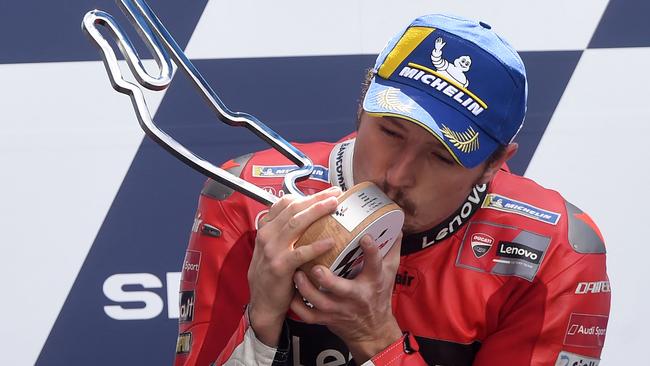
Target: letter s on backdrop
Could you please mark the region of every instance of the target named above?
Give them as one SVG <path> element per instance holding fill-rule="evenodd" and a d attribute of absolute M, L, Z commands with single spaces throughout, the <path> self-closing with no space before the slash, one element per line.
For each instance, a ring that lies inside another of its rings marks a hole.
<path fill-rule="evenodd" d="M 104 295 L 109 299 L 115 302 L 140 302 L 144 303 L 144 307 L 132 308 L 125 308 L 120 305 L 108 305 L 104 306 L 104 311 L 111 318 L 119 320 L 152 319 L 160 314 L 163 309 L 163 300 L 156 293 L 149 291 L 124 291 L 122 286 L 129 285 L 139 285 L 145 288 L 162 288 L 162 283 L 159 278 L 152 274 L 148 273 L 132 273 L 128 274 L 115 274 L 109 277 L 104 281 L 103 288 Z"/>

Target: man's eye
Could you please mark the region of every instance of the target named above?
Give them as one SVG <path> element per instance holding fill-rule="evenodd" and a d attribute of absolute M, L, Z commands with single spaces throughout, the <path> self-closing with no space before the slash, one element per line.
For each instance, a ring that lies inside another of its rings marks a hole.
<path fill-rule="evenodd" d="M 402 136 L 397 133 L 382 126 L 380 127 L 383 133 L 391 137 L 398 138 L 402 138 L 400 137 Z"/>
<path fill-rule="evenodd" d="M 448 165 L 453 165 L 454 163 L 454 161 L 442 154 L 437 152 L 433 152 L 432 155 L 437 159 Z"/>

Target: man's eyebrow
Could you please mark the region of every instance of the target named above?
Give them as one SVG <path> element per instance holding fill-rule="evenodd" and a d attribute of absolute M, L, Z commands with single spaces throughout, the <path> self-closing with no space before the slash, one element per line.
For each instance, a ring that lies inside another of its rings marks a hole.
<path fill-rule="evenodd" d="M 436 140 L 437 141 L 433 141 L 426 143 L 428 144 L 426 145 L 435 150 L 442 150 L 447 151 L 445 147 L 440 142 Z"/>
<path fill-rule="evenodd" d="M 399 121 L 396 117 L 386 116 L 382 118 L 387 121 L 395 127 L 401 130 L 405 130 L 407 128 L 402 124 L 404 123 L 403 121 Z"/>
<path fill-rule="evenodd" d="M 446 147 L 443 142 L 438 139 L 435 139 L 427 143 L 427 147 L 428 145 L 429 147 L 437 152 L 441 152 L 451 157 L 451 155 Z"/>
<path fill-rule="evenodd" d="M 437 152 L 442 153 L 447 156 L 452 157 L 448 150 L 441 141 L 436 139 L 427 143 L 427 147 L 428 146 Z M 396 117 L 388 116 L 384 116 L 383 119 L 395 127 L 403 131 L 407 128 L 404 125 L 405 121 L 401 121 Z M 423 129 L 422 132 L 425 133 L 429 133 Z"/>

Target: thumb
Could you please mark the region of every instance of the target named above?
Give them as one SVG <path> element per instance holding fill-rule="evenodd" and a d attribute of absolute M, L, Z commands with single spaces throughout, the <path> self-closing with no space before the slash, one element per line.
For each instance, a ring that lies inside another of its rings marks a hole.
<path fill-rule="evenodd" d="M 396 273 L 399 266 L 400 260 L 401 244 L 403 236 L 403 232 L 400 232 L 393 245 L 384 258 L 383 262 L 387 270 L 391 271 Z"/>

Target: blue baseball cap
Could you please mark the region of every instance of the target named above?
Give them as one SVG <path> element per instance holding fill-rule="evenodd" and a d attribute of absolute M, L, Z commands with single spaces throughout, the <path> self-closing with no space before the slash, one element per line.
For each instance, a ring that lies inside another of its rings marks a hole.
<path fill-rule="evenodd" d="M 373 70 L 374 76 L 363 101 L 363 109 L 371 115 L 399 117 L 416 123 L 439 139 L 458 163 L 467 168 L 472 168 L 482 163 L 501 145 L 506 145 L 512 141 L 523 124 L 526 111 L 527 87 L 525 67 L 517 52 L 485 23 L 448 15 L 435 14 L 417 18 L 404 30 L 390 40 L 378 57 Z"/>

